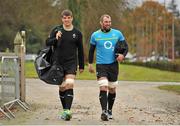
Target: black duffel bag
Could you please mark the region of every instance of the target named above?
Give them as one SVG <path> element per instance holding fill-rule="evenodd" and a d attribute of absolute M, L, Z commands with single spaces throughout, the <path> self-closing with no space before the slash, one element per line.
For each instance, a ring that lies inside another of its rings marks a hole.
<path fill-rule="evenodd" d="M 55 85 L 59 85 L 62 84 L 64 77 L 64 72 L 62 66 L 56 64 L 55 61 L 52 61 L 53 54 L 53 50 L 52 47 L 47 47 L 47 48 L 40 50 L 40 51 L 36 59 L 35 60 L 34 65 L 35 63 L 35 68 L 38 75 L 41 80 L 49 84 Z"/>
<path fill-rule="evenodd" d="M 124 55 L 124 57 L 127 55 L 128 51 L 128 45 L 126 41 L 125 40 L 123 41 L 118 41 L 115 46 L 114 53 L 115 51 L 115 58 L 119 57 L 118 56 L 118 54 L 120 54 Z"/>

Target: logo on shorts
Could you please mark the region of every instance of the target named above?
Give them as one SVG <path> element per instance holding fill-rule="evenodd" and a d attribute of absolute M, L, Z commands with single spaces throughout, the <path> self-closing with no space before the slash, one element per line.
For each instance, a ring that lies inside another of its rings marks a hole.
<path fill-rule="evenodd" d="M 112 47 L 112 42 L 111 41 L 107 41 L 104 43 L 104 47 L 107 49 L 111 49 Z"/>

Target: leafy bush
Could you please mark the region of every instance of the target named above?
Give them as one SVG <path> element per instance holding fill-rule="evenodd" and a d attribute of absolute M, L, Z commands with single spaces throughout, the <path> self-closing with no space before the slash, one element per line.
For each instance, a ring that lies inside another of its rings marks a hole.
<path fill-rule="evenodd" d="M 171 71 L 176 72 L 180 72 L 180 62 L 171 62 L 163 61 L 159 61 L 145 62 L 146 63 L 142 62 L 131 62 L 125 61 L 124 64 L 128 64 L 133 65 L 142 66 L 146 67 L 159 69 L 162 70 Z"/>

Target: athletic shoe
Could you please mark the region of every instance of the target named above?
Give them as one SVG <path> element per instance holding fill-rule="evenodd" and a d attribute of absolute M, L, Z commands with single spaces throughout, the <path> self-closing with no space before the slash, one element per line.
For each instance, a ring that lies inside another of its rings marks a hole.
<path fill-rule="evenodd" d="M 107 111 L 103 111 L 101 115 L 101 120 L 104 121 L 108 121 L 109 119 L 108 120 L 108 115 Z"/>
<path fill-rule="evenodd" d="M 112 112 L 112 110 L 108 110 L 108 117 L 109 119 L 113 119 Z"/>
<path fill-rule="evenodd" d="M 72 118 L 72 114 L 70 110 L 68 109 L 67 109 L 63 111 L 61 115 L 61 119 L 64 119 L 62 120 L 68 121 Z"/>

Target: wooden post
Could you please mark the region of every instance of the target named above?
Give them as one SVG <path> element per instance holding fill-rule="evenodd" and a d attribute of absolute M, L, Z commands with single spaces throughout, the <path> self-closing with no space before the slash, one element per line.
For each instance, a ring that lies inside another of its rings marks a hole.
<path fill-rule="evenodd" d="M 25 96 L 26 92 L 25 87 L 26 89 L 25 82 L 25 51 L 26 53 L 25 48 L 25 31 L 21 31 L 21 33 L 18 32 L 15 38 L 14 43 L 15 44 L 14 49 L 15 54 L 18 55 L 20 62 L 20 67 L 19 71 L 20 69 L 19 73 L 20 81 L 19 80 L 20 84 L 20 100 L 24 102 L 25 102 Z"/>
<path fill-rule="evenodd" d="M 21 45 L 20 50 L 20 100 L 24 102 L 25 102 L 25 93 L 26 95 L 25 91 L 26 93 L 25 88 L 26 90 L 25 83 L 25 46 L 23 45 Z"/>
<path fill-rule="evenodd" d="M 20 60 L 21 58 L 20 62 L 21 66 L 20 64 L 20 72 L 21 70 L 20 79 L 21 77 L 20 84 L 20 100 L 24 102 L 25 102 L 25 93 L 26 95 L 25 91 L 26 92 L 25 88 L 26 90 L 25 79 L 25 51 L 26 53 L 25 48 L 25 31 L 21 31 L 21 35 L 22 39 L 20 50 Z"/>

